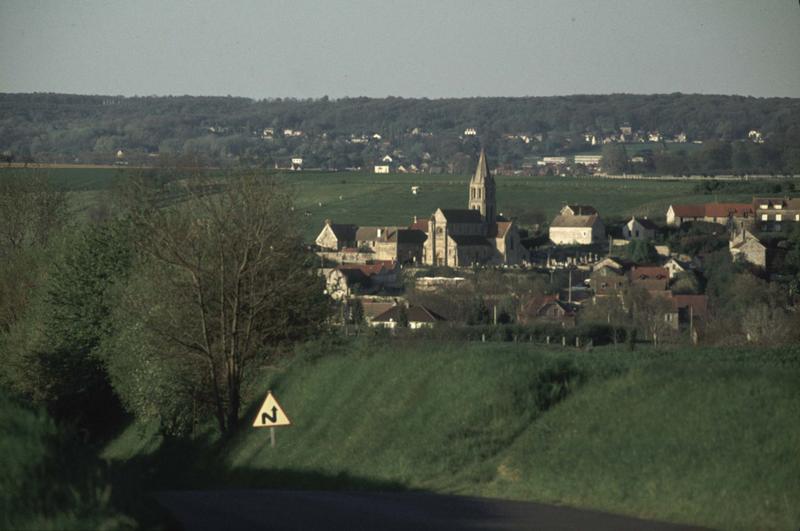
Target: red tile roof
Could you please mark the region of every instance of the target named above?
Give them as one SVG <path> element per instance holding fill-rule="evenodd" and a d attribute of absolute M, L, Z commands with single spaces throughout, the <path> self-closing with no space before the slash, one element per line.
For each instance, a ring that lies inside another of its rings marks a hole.
<path fill-rule="evenodd" d="M 747 203 L 705 203 L 707 204 L 684 205 L 671 205 L 676 216 L 683 218 L 701 218 L 705 217 L 720 218 L 724 218 L 729 216 L 738 217 L 748 217 L 753 215 L 754 211 L 752 205 Z"/>
<path fill-rule="evenodd" d="M 427 233 L 428 229 L 429 218 L 419 218 L 414 222 L 409 225 L 409 229 L 414 230 L 420 230 Z"/>
<path fill-rule="evenodd" d="M 682 308 L 687 308 L 691 307 L 695 317 L 705 317 L 707 314 L 707 305 L 708 299 L 706 295 L 682 294 L 678 295 L 673 295 L 672 300 L 673 307 L 676 311 Z"/>

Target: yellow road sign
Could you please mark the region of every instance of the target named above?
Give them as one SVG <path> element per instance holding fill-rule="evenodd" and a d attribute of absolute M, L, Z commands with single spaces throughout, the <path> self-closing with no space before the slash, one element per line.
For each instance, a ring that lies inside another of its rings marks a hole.
<path fill-rule="evenodd" d="M 287 426 L 291 425 L 291 421 L 286 414 L 270 391 L 269 391 L 253 423 L 253 427 L 268 427 Z"/>

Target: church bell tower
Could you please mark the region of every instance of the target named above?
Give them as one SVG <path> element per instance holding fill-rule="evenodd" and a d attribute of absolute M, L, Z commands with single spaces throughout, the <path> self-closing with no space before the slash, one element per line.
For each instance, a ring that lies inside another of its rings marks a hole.
<path fill-rule="evenodd" d="M 475 173 L 470 182 L 469 201 L 469 209 L 474 210 L 479 210 L 486 224 L 491 224 L 496 223 L 495 183 L 489 171 L 484 150 L 482 148 L 479 160 Z"/>

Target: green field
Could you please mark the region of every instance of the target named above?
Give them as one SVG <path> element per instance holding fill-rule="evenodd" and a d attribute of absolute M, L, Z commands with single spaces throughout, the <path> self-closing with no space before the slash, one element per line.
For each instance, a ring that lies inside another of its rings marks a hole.
<path fill-rule="evenodd" d="M 280 173 L 279 178 L 293 189 L 305 237 L 313 241 L 327 218 L 342 223 L 352 223 L 364 225 L 408 225 L 414 216 L 428 217 L 438 208 L 466 208 L 469 176 L 415 174 L 411 175 L 397 174 L 380 175 L 348 172 L 330 173 L 312 172 Z M 529 225 L 539 213 L 549 220 L 566 203 L 590 204 L 598 208 L 604 218 L 622 218 L 632 215 L 646 215 L 652 218 L 663 218 L 670 203 L 677 202 L 689 203 L 714 201 L 750 201 L 751 194 L 727 194 L 711 195 L 694 192 L 697 182 L 663 181 L 624 181 L 595 178 L 497 176 L 497 211 L 517 220 L 524 226 Z M 75 209 L 82 212 L 91 206 L 108 200 L 104 193 L 111 190 L 118 179 L 135 170 L 62 168 L 46 170 L 26 170 L 45 172 L 54 184 L 70 191 Z M 421 188 L 417 196 L 411 193 L 412 184 Z M 8 172 L 20 170 L 0 169 L 0 177 Z"/>
<path fill-rule="evenodd" d="M 212 443 L 213 451 L 188 452 L 185 448 L 160 448 L 156 432 L 133 426 L 104 451 L 110 462 L 129 462 L 150 455 L 140 466 L 161 469 L 162 482 L 185 488 L 226 485 L 293 488 L 406 489 L 542 501 L 727 529 L 796 529 L 800 522 L 800 407 L 798 350 L 747 351 L 715 349 L 629 352 L 607 348 L 588 353 L 517 344 L 443 343 L 415 340 L 389 342 L 373 339 L 340 345 L 314 344 L 281 370 L 265 373 L 258 388 L 252 390 L 240 431 L 229 441 Z M 249 427 L 267 388 L 273 389 L 295 426 L 278 430 L 276 450 L 269 447 L 267 431 Z"/>

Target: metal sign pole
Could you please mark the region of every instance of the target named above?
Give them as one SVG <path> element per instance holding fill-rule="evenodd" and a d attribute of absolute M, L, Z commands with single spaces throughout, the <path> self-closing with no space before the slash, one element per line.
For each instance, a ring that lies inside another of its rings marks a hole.
<path fill-rule="evenodd" d="M 271 448 L 275 448 L 276 444 L 275 432 L 275 428 L 274 427 L 270 427 L 270 440 Z"/>

